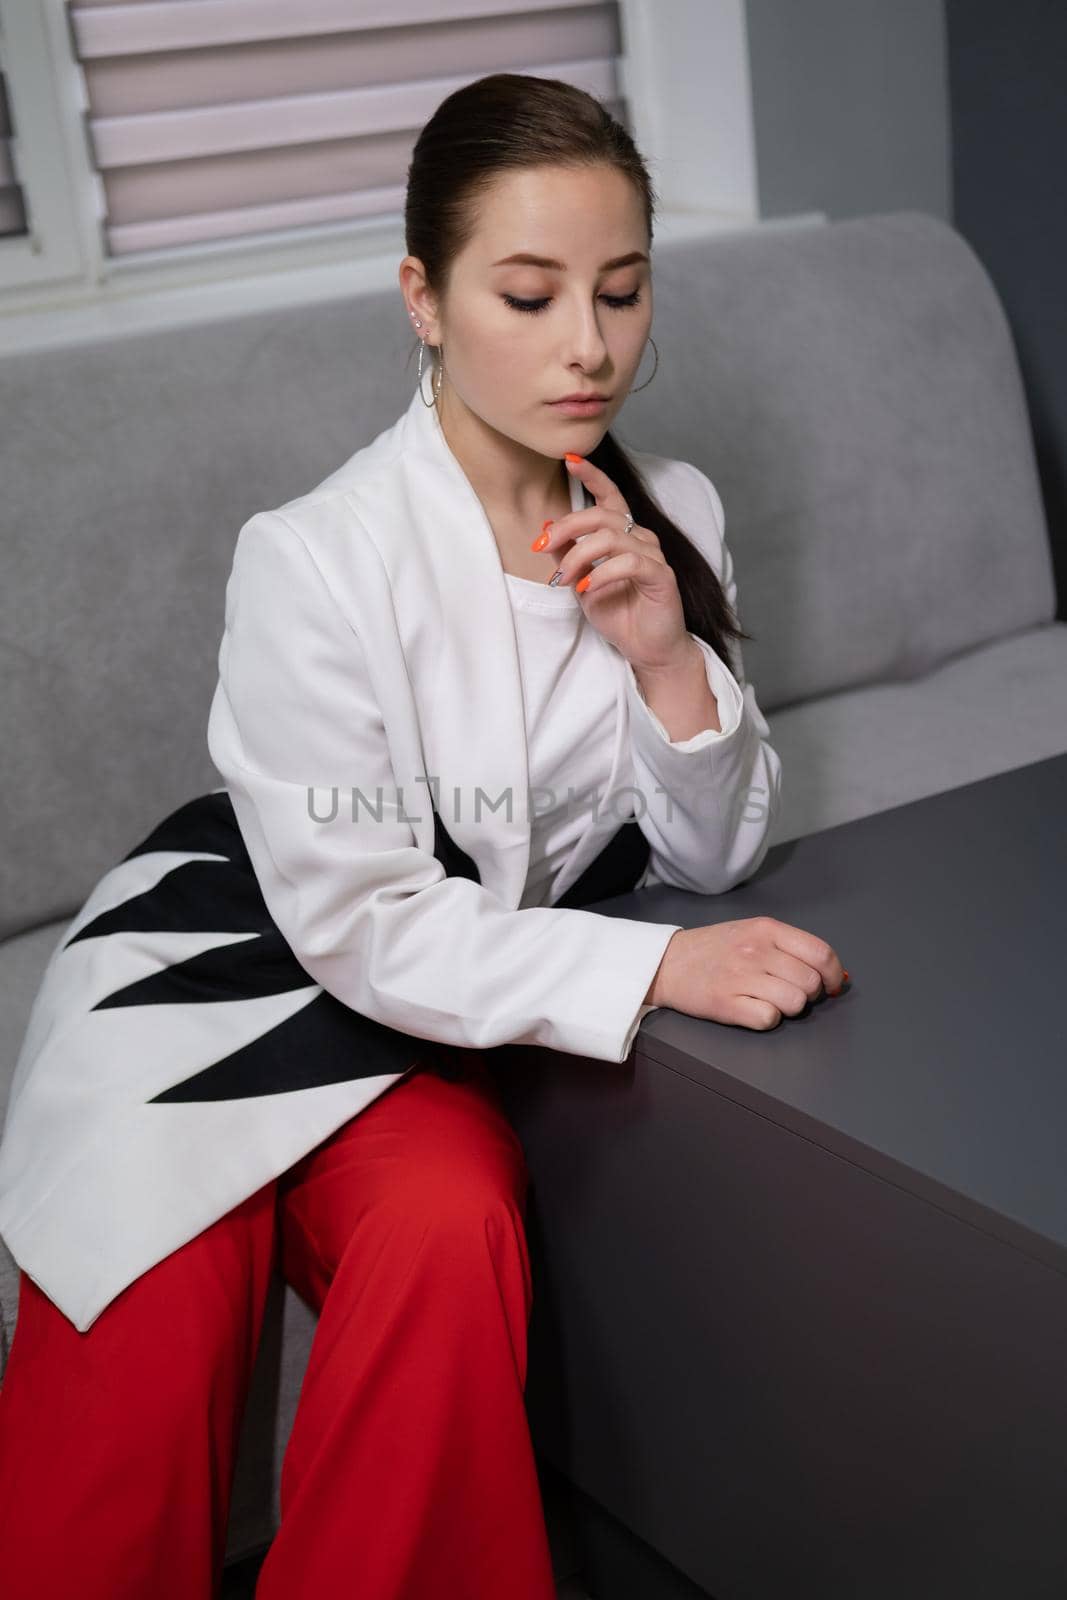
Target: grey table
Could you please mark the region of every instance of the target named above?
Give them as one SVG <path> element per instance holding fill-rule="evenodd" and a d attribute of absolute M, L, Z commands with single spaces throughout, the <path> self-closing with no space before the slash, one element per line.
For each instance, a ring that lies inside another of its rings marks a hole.
<path fill-rule="evenodd" d="M 764 1600 L 816 1596 L 821 1600 L 1063 1600 L 1067 1593 L 1067 1059 L 1064 1052 L 1067 756 L 1061 756 L 774 847 L 755 878 L 724 896 L 700 898 L 661 887 L 597 904 L 598 912 L 689 925 L 767 914 L 825 936 L 853 976 L 845 991 L 762 1033 L 661 1010 L 648 1018 L 624 1067 L 511 1046 L 493 1053 L 495 1073 L 530 1166 L 527 1229 L 535 1275 L 526 1402 L 540 1467 L 568 1488 L 590 1594 L 606 1600 Z"/>

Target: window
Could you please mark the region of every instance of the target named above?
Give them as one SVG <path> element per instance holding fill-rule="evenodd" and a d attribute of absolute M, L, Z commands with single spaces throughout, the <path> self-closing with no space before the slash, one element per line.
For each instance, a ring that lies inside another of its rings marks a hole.
<path fill-rule="evenodd" d="M 57 283 L 85 275 L 81 214 L 70 181 L 69 141 L 72 128 L 77 131 L 78 104 L 75 86 L 56 69 L 57 49 L 70 74 L 76 72 L 61 36 L 49 32 L 59 10 L 49 19 L 49 0 L 0 0 L 0 71 L 4 84 L 5 121 L 0 139 L 0 191 L 6 222 L 0 230 L 0 291 L 15 290 L 37 295 Z"/>
<path fill-rule="evenodd" d="M 72 0 L 68 7 L 73 43 L 84 75 L 91 159 L 104 184 L 103 249 L 113 257 L 323 225 L 400 216 L 409 156 L 419 129 L 449 92 L 490 71 L 526 71 L 563 78 L 595 93 L 624 121 L 615 75 L 620 48 L 617 4 L 546 0 L 268 0 Z"/>
<path fill-rule="evenodd" d="M 758 218 L 752 158 L 744 0 L 671 0 L 669 30 L 660 0 L 85 0 L 0 0 L 0 67 L 6 76 L 12 146 L 0 135 L 0 191 L 22 232 L 0 233 L 0 352 L 61 344 L 114 331 L 171 325 L 394 286 L 403 246 L 402 205 L 410 152 L 419 128 L 452 90 L 492 70 L 521 71 L 562 78 L 595 93 L 631 131 L 648 161 L 660 200 L 656 240 L 751 224 Z"/>

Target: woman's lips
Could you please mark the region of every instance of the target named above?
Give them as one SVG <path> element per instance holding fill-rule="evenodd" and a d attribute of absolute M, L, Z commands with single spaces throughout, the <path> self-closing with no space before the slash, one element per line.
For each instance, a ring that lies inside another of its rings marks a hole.
<path fill-rule="evenodd" d="M 608 401 L 591 399 L 582 401 L 564 400 L 548 403 L 554 408 L 565 414 L 581 417 L 594 415 L 603 410 Z"/>

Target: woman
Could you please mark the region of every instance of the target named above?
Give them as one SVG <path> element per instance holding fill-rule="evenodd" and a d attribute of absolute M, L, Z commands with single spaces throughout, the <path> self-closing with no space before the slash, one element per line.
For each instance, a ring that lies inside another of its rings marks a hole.
<path fill-rule="evenodd" d="M 736 592 L 716 489 L 689 463 L 622 449 L 607 429 L 635 384 L 651 325 L 652 186 L 630 138 L 595 99 L 557 80 L 496 73 L 449 96 L 419 135 L 410 167 L 400 289 L 420 346 L 419 383 L 404 414 L 312 491 L 245 524 L 236 543 L 207 742 L 225 785 L 169 816 L 98 885 L 52 955 L 18 1063 L 0 1157 L 0 1230 L 21 1268 L 19 1315 L 0 1401 L 0 1536 L 6 1596 L 192 1596 L 218 1593 L 236 1445 L 273 1259 L 320 1317 L 282 1474 L 282 1522 L 258 1580 L 261 1600 L 356 1592 L 365 1600 L 549 1600 L 554 1584 L 523 1397 L 531 1281 L 524 1229 L 527 1170 L 482 1052 L 515 1041 L 621 1063 L 644 1014 L 658 1005 L 762 1030 L 843 982 L 838 955 L 819 937 L 766 917 L 688 929 L 582 910 L 607 896 L 656 882 L 717 894 L 752 874 L 765 856 L 781 768 L 737 655 Z"/>

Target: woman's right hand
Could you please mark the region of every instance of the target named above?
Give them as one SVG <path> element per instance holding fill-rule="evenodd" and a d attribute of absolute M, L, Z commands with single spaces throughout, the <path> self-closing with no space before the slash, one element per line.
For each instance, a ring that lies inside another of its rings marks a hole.
<path fill-rule="evenodd" d="M 797 1015 L 822 992 L 838 992 L 847 975 L 835 950 L 820 937 L 767 915 L 677 931 L 669 941 L 645 1002 L 703 1018 L 765 1031 L 777 1026 L 783 1015 Z"/>

